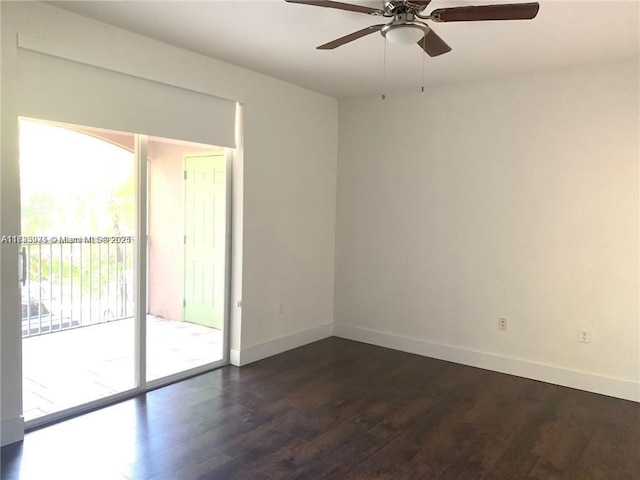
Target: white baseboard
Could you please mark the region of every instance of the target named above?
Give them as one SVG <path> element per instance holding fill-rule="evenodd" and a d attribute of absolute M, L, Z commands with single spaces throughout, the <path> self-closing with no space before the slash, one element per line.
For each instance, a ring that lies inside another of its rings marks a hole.
<path fill-rule="evenodd" d="M 292 334 L 238 350 L 231 350 L 230 360 L 233 365 L 239 366 L 243 366 L 268 357 L 329 337 L 333 336 L 333 323 L 329 323 L 324 325 Z"/>
<path fill-rule="evenodd" d="M 23 440 L 24 436 L 24 420 L 22 416 L 8 420 L 2 421 L 0 429 L 0 446 L 3 446 Z"/>
<path fill-rule="evenodd" d="M 626 380 L 596 375 L 516 358 L 462 348 L 457 346 L 435 343 L 428 341 L 350 325 L 335 323 L 334 328 L 334 335 L 343 338 L 452 362 L 541 381 L 554 384 L 633 401 L 640 402 L 640 383 Z"/>
<path fill-rule="evenodd" d="M 229 360 L 231 365 L 236 366 L 240 366 L 240 350 L 231 348 L 230 351 L 230 358 Z"/>

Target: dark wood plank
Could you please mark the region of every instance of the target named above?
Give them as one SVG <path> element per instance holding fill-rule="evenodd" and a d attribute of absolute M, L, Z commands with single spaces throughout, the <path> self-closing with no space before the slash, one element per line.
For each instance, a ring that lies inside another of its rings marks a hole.
<path fill-rule="evenodd" d="M 431 479 L 438 480 L 507 479 L 636 480 L 640 478 L 640 404 L 625 401 L 332 337 L 241 368 L 227 367 L 165 387 L 134 399 L 27 434 L 24 443 L 2 448 L 0 478 L 6 480 L 57 478 L 73 479 L 156 480 L 260 479 L 277 480 L 312 479 L 378 480 Z"/>

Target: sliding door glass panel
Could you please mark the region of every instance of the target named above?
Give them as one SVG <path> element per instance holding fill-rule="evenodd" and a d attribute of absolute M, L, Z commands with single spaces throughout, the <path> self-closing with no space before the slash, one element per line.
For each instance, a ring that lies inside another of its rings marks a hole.
<path fill-rule="evenodd" d="M 23 384 L 23 409 L 26 421 L 74 407 L 134 388 L 134 232 L 135 220 L 134 135 L 85 127 L 20 119 L 20 160 L 22 237 L 14 239 L 22 244 L 26 277 L 22 287 Z"/>
<path fill-rule="evenodd" d="M 224 317 L 226 275 L 225 269 L 227 202 L 227 176 L 224 152 L 221 148 L 157 138 L 148 138 L 148 251 L 147 358 L 147 380 L 155 380 L 223 360 Z"/>

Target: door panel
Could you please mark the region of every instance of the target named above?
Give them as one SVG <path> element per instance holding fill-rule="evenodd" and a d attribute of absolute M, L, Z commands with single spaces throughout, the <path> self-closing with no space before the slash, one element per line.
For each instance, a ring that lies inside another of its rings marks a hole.
<path fill-rule="evenodd" d="M 85 404 L 102 400 L 136 388 L 135 363 L 134 280 L 137 268 L 134 262 L 135 240 L 135 155 L 131 150 L 135 134 L 20 118 L 20 166 L 21 212 L 25 275 L 21 293 L 22 315 L 16 322 L 22 325 L 22 392 L 24 419 L 37 425 L 42 419 L 62 416 L 67 412 L 82 409 Z"/>
<path fill-rule="evenodd" d="M 185 156 L 185 274 L 184 297 L 184 320 L 190 322 L 219 329 L 221 329 L 224 321 L 224 281 L 226 206 L 226 163 L 224 155 L 209 155 L 205 156 Z"/>

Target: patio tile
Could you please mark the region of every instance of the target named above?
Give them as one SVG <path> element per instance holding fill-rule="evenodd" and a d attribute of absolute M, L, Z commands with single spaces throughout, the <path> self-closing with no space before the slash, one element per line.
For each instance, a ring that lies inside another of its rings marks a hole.
<path fill-rule="evenodd" d="M 134 355 L 133 351 L 134 325 L 133 319 L 125 319 L 66 331 L 30 337 L 23 339 L 23 407 L 25 419 L 29 420 L 66 408 L 111 395 L 134 387 Z M 147 375 L 149 379 L 159 378 L 176 372 L 222 359 L 222 331 L 184 322 L 167 320 L 148 315 L 147 324 L 148 341 Z"/>

